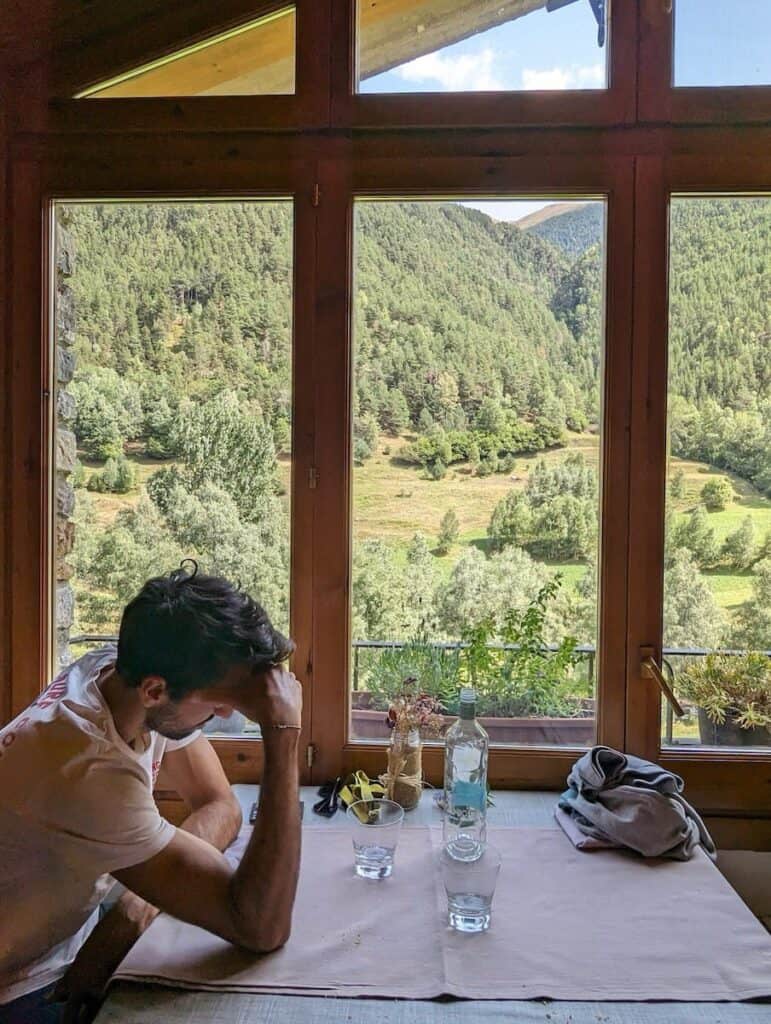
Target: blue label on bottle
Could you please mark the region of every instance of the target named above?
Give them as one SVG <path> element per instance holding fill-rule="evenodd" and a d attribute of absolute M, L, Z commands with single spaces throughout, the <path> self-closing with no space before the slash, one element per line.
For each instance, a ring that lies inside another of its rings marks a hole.
<path fill-rule="evenodd" d="M 484 786 L 480 782 L 475 783 L 459 780 L 453 784 L 452 797 L 453 803 L 455 807 L 466 807 L 481 811 L 486 807 L 486 794 Z"/>

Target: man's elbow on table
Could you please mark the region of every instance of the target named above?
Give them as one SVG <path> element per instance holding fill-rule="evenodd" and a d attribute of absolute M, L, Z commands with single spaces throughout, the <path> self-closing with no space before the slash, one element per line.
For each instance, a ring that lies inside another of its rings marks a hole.
<path fill-rule="evenodd" d="M 291 922 L 278 921 L 257 917 L 247 920 L 234 905 L 233 910 L 233 917 L 235 928 L 235 940 L 236 944 L 254 953 L 263 955 L 275 952 L 288 942 L 291 932 Z"/>

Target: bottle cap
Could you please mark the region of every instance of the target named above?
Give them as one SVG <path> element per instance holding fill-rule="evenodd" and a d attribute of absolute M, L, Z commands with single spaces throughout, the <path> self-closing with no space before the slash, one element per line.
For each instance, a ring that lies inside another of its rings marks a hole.
<path fill-rule="evenodd" d="M 475 719 L 476 714 L 476 693 L 474 689 L 469 687 L 463 687 L 460 692 L 459 705 L 459 718 L 467 720 Z"/>

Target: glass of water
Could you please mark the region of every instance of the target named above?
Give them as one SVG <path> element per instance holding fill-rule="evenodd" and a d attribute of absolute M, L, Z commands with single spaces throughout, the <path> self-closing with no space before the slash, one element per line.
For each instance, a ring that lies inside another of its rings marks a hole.
<path fill-rule="evenodd" d="M 352 833 L 355 861 L 355 873 L 361 877 L 371 879 L 381 879 L 389 877 L 392 873 L 395 852 L 405 811 L 399 804 L 386 799 L 374 798 L 355 802 L 348 807 L 347 815 Z"/>
<path fill-rule="evenodd" d="M 498 850 L 487 845 L 478 859 L 471 861 L 462 861 L 455 858 L 445 849 L 439 855 L 439 864 L 448 902 L 448 924 L 454 929 L 462 932 L 473 933 L 485 931 L 490 927 L 492 902 L 501 864 L 501 856 Z"/>

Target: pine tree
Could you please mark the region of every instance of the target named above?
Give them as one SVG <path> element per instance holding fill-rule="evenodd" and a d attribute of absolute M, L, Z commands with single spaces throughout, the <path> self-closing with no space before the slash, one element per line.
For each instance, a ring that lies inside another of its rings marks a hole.
<path fill-rule="evenodd" d="M 457 515 L 453 509 L 449 509 L 442 518 L 439 529 L 437 551 L 442 556 L 446 555 L 457 540 L 459 533 L 459 521 Z"/>
<path fill-rule="evenodd" d="M 685 498 L 685 475 L 683 469 L 678 469 L 670 479 L 669 487 L 669 491 L 671 498 L 679 500 Z"/>
<path fill-rule="evenodd" d="M 749 568 L 755 559 L 755 527 L 751 516 L 746 516 L 737 530 L 728 534 L 722 546 L 721 556 L 731 567 L 741 570 Z"/>

